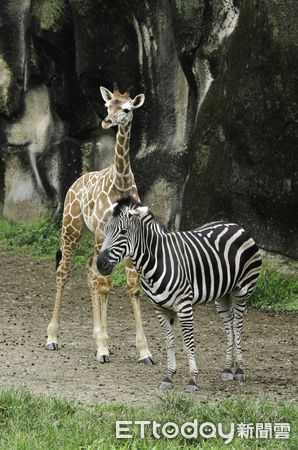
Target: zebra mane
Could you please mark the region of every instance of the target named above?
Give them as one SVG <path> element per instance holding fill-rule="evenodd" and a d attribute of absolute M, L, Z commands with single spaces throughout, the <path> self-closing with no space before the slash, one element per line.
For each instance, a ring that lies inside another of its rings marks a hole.
<path fill-rule="evenodd" d="M 115 217 L 119 216 L 121 212 L 127 208 L 131 209 L 135 209 L 139 207 L 140 206 L 145 206 L 140 202 L 136 201 L 134 197 L 130 196 L 127 197 L 118 199 L 115 203 L 115 206 L 113 210 L 112 216 Z M 163 232 L 167 233 L 168 232 L 167 227 L 163 224 L 155 220 L 155 216 L 149 209 L 148 213 L 151 217 L 151 219 L 153 219 Z"/>
<path fill-rule="evenodd" d="M 115 206 L 113 212 L 113 217 L 116 217 L 120 215 L 121 211 L 122 211 L 127 208 L 134 209 L 135 209 L 139 206 L 145 206 L 141 203 L 136 201 L 132 196 L 128 196 L 128 197 L 121 198 L 119 199 L 115 202 Z"/>

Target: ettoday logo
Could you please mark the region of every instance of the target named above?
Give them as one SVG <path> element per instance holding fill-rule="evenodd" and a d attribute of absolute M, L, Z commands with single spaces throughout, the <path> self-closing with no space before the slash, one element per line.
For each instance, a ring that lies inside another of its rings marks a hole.
<path fill-rule="evenodd" d="M 229 424 L 230 428 L 228 433 L 224 432 L 222 424 L 220 423 L 216 426 L 210 422 L 205 422 L 199 425 L 198 420 L 194 419 L 193 421 L 184 423 L 180 426 L 173 422 L 168 422 L 163 425 L 155 421 L 116 421 L 116 438 L 132 439 L 133 435 L 131 433 L 133 424 L 134 425 L 139 427 L 140 438 L 145 438 L 145 431 L 150 431 L 157 440 L 163 437 L 170 439 L 176 438 L 179 434 L 185 438 L 190 439 L 195 439 L 201 436 L 204 438 L 215 438 L 219 436 L 224 439 L 225 444 L 230 443 L 234 437 L 235 427 L 233 423 Z"/>
<path fill-rule="evenodd" d="M 163 438 L 173 439 L 180 435 L 187 439 L 197 439 L 199 436 L 208 439 L 219 437 L 223 439 L 224 444 L 229 444 L 235 436 L 241 439 L 249 439 L 253 438 L 260 439 L 289 439 L 290 433 L 290 423 L 241 423 L 237 424 L 231 423 L 223 425 L 221 423 L 215 424 L 210 422 L 206 422 L 199 424 L 197 418 L 181 425 L 171 422 L 161 424 L 155 421 L 116 421 L 116 438 L 121 439 L 132 439 L 138 432 L 141 439 L 145 438 L 145 432 L 150 433 L 157 439 Z"/>

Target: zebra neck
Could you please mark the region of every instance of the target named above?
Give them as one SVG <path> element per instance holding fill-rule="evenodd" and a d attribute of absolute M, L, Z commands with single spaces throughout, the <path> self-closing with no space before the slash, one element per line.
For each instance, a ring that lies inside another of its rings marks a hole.
<path fill-rule="evenodd" d="M 138 238 L 138 244 L 135 248 L 135 252 L 131 259 L 137 270 L 143 278 L 147 279 L 148 275 L 150 278 L 151 271 L 153 267 L 157 264 L 159 258 L 157 257 L 161 254 L 163 236 L 164 234 L 157 223 L 151 218 L 147 218 L 142 222 L 137 234 Z"/>

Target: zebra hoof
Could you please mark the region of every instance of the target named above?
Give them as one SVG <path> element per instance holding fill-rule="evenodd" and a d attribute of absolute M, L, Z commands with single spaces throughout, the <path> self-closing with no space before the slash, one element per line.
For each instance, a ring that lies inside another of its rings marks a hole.
<path fill-rule="evenodd" d="M 58 350 L 58 343 L 54 342 L 50 342 L 52 343 L 47 343 L 45 347 L 48 350 L 52 350 L 50 351 L 57 350 Z"/>
<path fill-rule="evenodd" d="M 108 355 L 98 355 L 100 356 L 96 356 L 98 357 L 96 358 L 98 362 L 103 363 L 108 363 L 110 362 L 109 357 Z"/>
<path fill-rule="evenodd" d="M 173 388 L 173 384 L 171 380 L 167 377 L 166 376 L 160 386 L 160 389 L 171 389 Z"/>
<path fill-rule="evenodd" d="M 156 365 L 156 363 L 152 357 L 146 357 L 144 358 L 139 360 L 139 364 L 140 363 L 147 365 Z"/>
<path fill-rule="evenodd" d="M 186 386 L 185 391 L 187 393 L 193 393 L 197 391 L 198 389 L 197 385 L 194 385 L 190 384 Z"/>
<path fill-rule="evenodd" d="M 246 379 L 245 375 L 243 371 L 240 367 L 238 367 L 235 372 L 234 379 L 235 380 L 240 382 L 244 382 Z"/>
<path fill-rule="evenodd" d="M 234 376 L 231 370 L 232 369 L 225 368 L 222 373 L 221 376 L 221 380 L 224 381 L 232 381 L 234 378 Z"/>
<path fill-rule="evenodd" d="M 190 379 L 189 383 L 188 384 L 185 389 L 185 392 L 190 393 L 192 393 L 198 390 L 198 388 L 194 379 Z"/>

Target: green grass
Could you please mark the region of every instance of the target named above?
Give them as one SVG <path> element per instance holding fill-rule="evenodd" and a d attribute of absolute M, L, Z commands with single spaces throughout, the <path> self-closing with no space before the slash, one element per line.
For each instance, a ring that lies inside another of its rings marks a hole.
<path fill-rule="evenodd" d="M 225 447 L 224 438 L 218 435 L 217 424 L 222 423 L 224 432 L 228 433 L 233 423 L 236 431 L 231 442 L 226 448 L 235 449 L 253 448 L 292 449 L 297 448 L 295 423 L 297 419 L 297 409 L 293 403 L 289 402 L 249 397 L 242 399 L 229 399 L 208 403 L 196 403 L 192 397 L 185 394 L 171 392 L 162 394 L 151 402 L 141 406 L 131 406 L 124 404 L 78 404 L 63 399 L 33 396 L 28 390 L 3 390 L 0 394 L 0 449 L 109 449 L 114 448 L 153 449 L 180 448 L 221 449 Z M 289 439 L 278 441 L 273 433 L 272 439 L 246 439 L 237 437 L 237 426 L 241 423 L 252 423 L 255 428 L 255 423 L 289 423 L 291 427 Z M 198 430 L 198 437 L 189 439 L 180 434 L 181 426 L 186 422 L 194 422 L 195 418 L 199 426 L 203 423 L 210 422 L 216 426 L 216 437 L 206 438 Z M 133 435 L 131 439 L 116 439 L 116 421 L 133 421 L 128 432 Z M 172 439 L 162 436 L 161 427 L 169 422 L 173 422 L 179 427 L 178 435 Z M 133 423 L 137 421 L 147 420 L 151 425 L 145 427 L 144 438 L 141 438 L 139 425 Z M 162 426 L 155 431 L 162 437 L 156 438 L 153 434 L 151 424 L 155 421 Z"/>
<path fill-rule="evenodd" d="M 38 223 L 29 226 L 23 225 L 12 225 L 0 220 L 0 249 L 7 250 L 17 250 L 35 257 L 54 261 L 56 252 L 60 245 L 60 229 L 58 225 L 48 220 L 44 220 Z M 255 307 L 291 310 L 298 310 L 298 281 L 287 277 L 277 271 L 264 261 L 262 271 L 253 294 L 248 303 Z M 76 253 L 73 263 L 74 270 L 80 270 L 86 266 L 92 252 L 92 238 L 91 234 L 87 232 L 83 241 Z M 125 289 L 126 284 L 126 278 L 124 264 L 120 263 L 114 270 L 112 276 L 112 285 Z"/>
<path fill-rule="evenodd" d="M 49 220 L 42 220 L 36 224 L 28 225 L 12 225 L 0 219 L 0 249 L 10 251 L 18 251 L 36 258 L 55 261 L 55 255 L 61 244 L 61 229 L 58 224 Z M 91 233 L 86 232 L 83 240 L 75 255 L 72 265 L 74 272 L 85 269 L 93 251 L 93 239 Z M 126 277 L 124 264 L 120 263 L 114 270 L 112 276 L 112 285 L 115 287 L 120 287 L 124 289 L 126 286 Z"/>
<path fill-rule="evenodd" d="M 298 280 L 290 278 L 276 271 L 264 260 L 261 273 L 252 296 L 249 298 L 249 304 L 255 307 L 279 309 L 292 310 L 298 310 Z"/>

